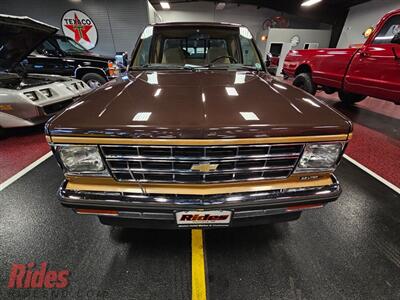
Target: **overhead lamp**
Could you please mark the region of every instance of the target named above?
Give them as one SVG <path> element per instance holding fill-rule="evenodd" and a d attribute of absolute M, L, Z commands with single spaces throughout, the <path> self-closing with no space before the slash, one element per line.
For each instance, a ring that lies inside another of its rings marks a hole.
<path fill-rule="evenodd" d="M 308 7 L 316 4 L 322 1 L 323 0 L 308 0 L 304 1 L 301 5 L 301 6 Z"/>
<path fill-rule="evenodd" d="M 237 91 L 234 87 L 225 87 L 226 92 L 228 95 L 229 96 L 237 96 L 239 95 Z"/>
<path fill-rule="evenodd" d="M 217 10 L 223 10 L 225 8 L 226 4 L 225 2 L 219 2 L 218 4 L 217 2 L 216 9 Z"/>
<path fill-rule="evenodd" d="M 148 121 L 148 120 L 150 117 L 152 113 L 153 112 L 140 112 L 136 114 L 135 115 L 132 120 L 135 121 Z"/>
<path fill-rule="evenodd" d="M 164 2 L 160 2 L 160 4 L 162 8 L 163 9 L 167 10 L 170 9 L 170 5 L 169 2 L 168 2 L 162 1 Z"/>

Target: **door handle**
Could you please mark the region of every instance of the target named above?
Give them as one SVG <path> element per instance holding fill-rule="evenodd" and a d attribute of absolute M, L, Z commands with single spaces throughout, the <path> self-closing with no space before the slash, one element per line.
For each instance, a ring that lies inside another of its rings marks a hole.
<path fill-rule="evenodd" d="M 400 57 L 397 53 L 395 47 L 392 47 L 392 50 L 394 57 L 395 60 L 400 61 Z"/>
<path fill-rule="evenodd" d="M 360 54 L 361 57 L 368 57 L 371 55 L 369 53 L 365 51 L 361 51 Z"/>

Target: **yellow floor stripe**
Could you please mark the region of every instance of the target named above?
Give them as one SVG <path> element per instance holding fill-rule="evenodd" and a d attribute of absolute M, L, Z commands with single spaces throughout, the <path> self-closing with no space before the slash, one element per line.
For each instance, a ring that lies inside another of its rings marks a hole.
<path fill-rule="evenodd" d="M 192 300 L 206 300 L 206 289 L 205 268 L 204 254 L 203 243 L 203 233 L 201 229 L 194 229 L 191 231 L 192 239 Z"/>

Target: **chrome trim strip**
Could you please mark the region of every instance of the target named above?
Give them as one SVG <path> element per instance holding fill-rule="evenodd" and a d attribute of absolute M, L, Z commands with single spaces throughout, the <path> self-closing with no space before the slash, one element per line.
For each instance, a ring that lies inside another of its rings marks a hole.
<path fill-rule="evenodd" d="M 267 158 L 272 159 L 296 158 L 302 153 L 277 154 L 265 155 L 229 156 L 223 158 L 211 157 L 201 156 L 203 157 L 174 156 L 166 157 L 158 156 L 160 157 L 147 156 L 111 155 L 103 155 L 107 160 L 112 159 L 112 160 L 125 159 L 133 160 L 152 161 L 176 161 L 178 160 L 184 162 L 185 160 L 190 161 L 204 160 L 209 161 L 225 161 L 241 159 L 248 160 L 262 160 Z"/>
<path fill-rule="evenodd" d="M 272 171 L 293 170 L 294 164 L 289 166 L 269 167 L 241 168 L 213 171 L 208 172 L 194 171 L 190 169 L 178 169 L 174 168 L 170 169 L 148 169 L 144 168 L 140 169 L 134 168 L 109 168 L 113 171 L 116 171 L 125 173 L 134 172 L 150 174 L 167 174 L 165 175 L 174 174 L 189 174 L 193 175 L 204 174 L 208 175 L 217 174 L 227 174 L 236 173 L 255 172 Z"/>
<path fill-rule="evenodd" d="M 97 192 L 66 190 L 67 181 L 64 181 L 58 191 L 58 195 L 62 203 L 68 206 L 78 207 L 82 206 L 87 207 L 101 207 L 116 208 L 137 209 L 141 208 L 150 209 L 158 209 L 161 211 L 168 209 L 190 209 L 213 208 L 230 208 L 234 209 L 265 206 L 278 206 L 293 205 L 301 203 L 314 202 L 324 202 L 337 199 L 342 191 L 336 178 L 332 175 L 332 184 L 325 186 L 298 188 L 282 189 L 260 192 L 246 192 L 227 194 L 201 195 L 178 195 L 156 194 L 121 193 Z"/>

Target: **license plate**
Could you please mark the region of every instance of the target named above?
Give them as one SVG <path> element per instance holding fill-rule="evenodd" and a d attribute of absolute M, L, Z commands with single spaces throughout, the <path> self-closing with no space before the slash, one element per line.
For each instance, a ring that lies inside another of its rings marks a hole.
<path fill-rule="evenodd" d="M 232 213 L 231 211 L 226 211 L 217 210 L 213 211 L 182 211 L 176 212 L 176 221 L 178 226 L 197 227 L 220 226 L 226 226 L 230 224 Z"/>

